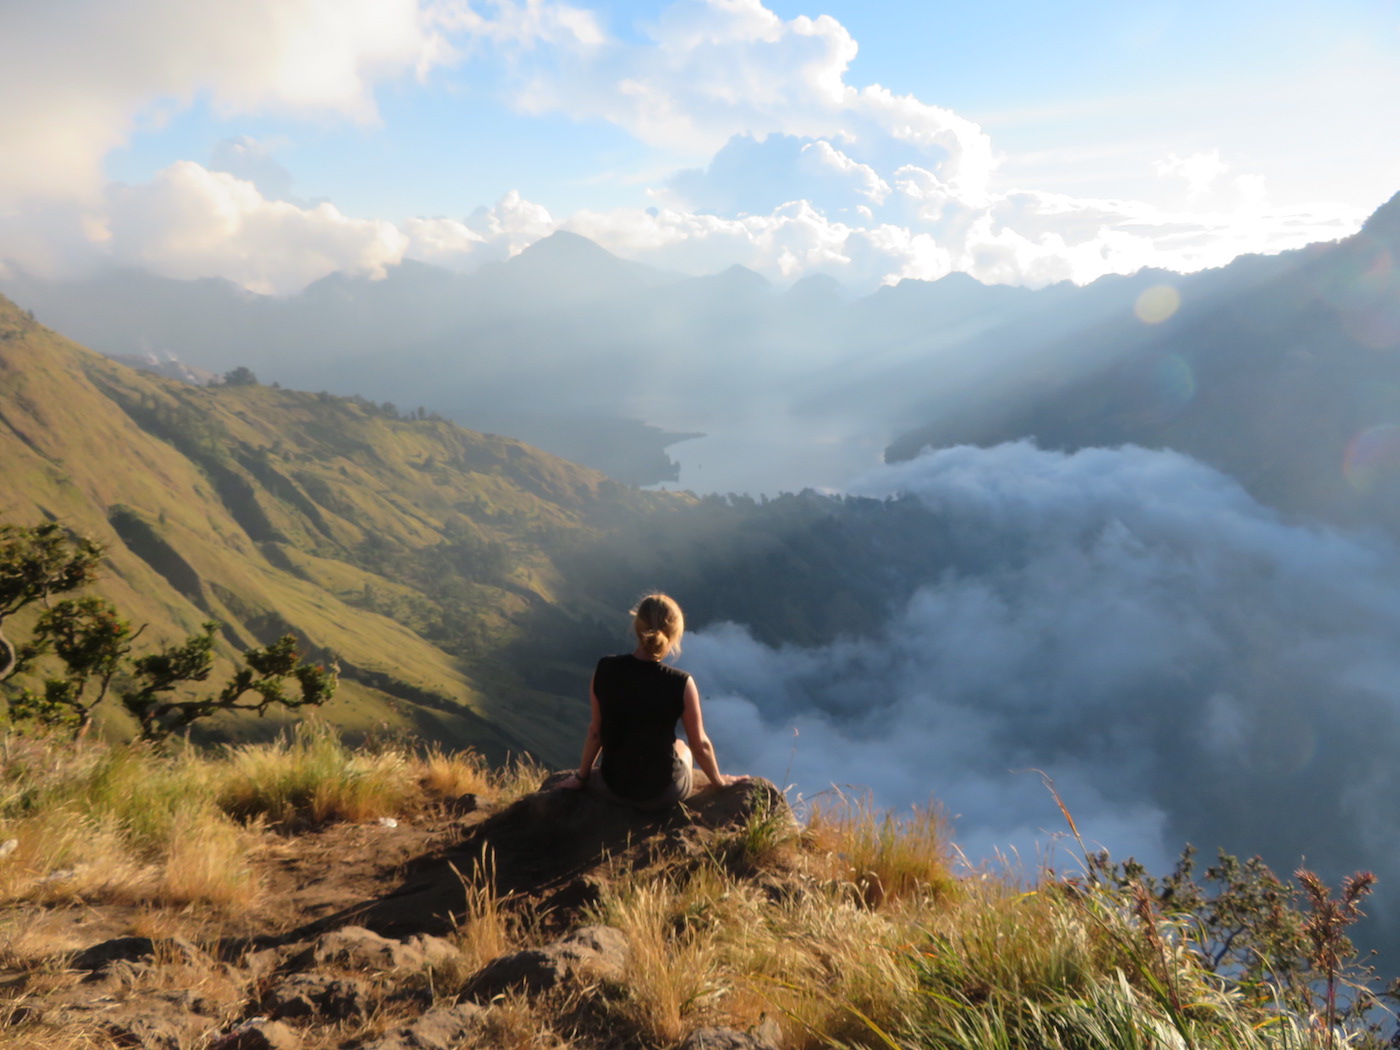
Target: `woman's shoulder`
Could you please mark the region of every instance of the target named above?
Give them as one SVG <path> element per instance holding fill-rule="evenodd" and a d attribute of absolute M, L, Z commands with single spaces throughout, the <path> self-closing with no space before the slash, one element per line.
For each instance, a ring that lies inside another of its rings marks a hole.
<path fill-rule="evenodd" d="M 690 673 L 676 666 L 662 662 L 639 659 L 631 653 L 605 655 L 598 660 L 596 671 L 605 673 L 615 671 L 631 674 L 652 675 L 668 678 L 675 678 L 685 680 L 691 677 Z"/>
<path fill-rule="evenodd" d="M 620 662 L 627 658 L 625 654 L 609 654 L 601 657 L 598 661 L 596 666 L 595 673 L 600 672 L 606 672 L 620 666 Z"/>

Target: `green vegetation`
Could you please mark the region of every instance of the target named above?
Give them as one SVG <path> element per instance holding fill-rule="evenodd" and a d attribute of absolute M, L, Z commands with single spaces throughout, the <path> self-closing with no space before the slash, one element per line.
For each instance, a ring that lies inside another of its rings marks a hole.
<path fill-rule="evenodd" d="M 191 697 L 180 691 L 188 684 L 205 682 L 212 672 L 215 623 L 204 623 L 202 632 L 177 645 L 133 657 L 132 647 L 138 634 L 109 601 L 99 598 L 65 599 L 49 606 L 51 595 L 70 591 L 93 579 L 103 551 L 92 540 L 67 536 L 58 525 L 50 523 L 31 528 L 0 525 L 0 621 L 31 605 L 48 605 L 37 617 L 31 640 L 18 647 L 0 637 L 0 684 L 30 672 L 50 654 L 57 661 L 58 673 L 44 679 L 40 693 L 27 688 L 8 698 L 8 720 L 52 726 L 67 725 L 80 735 L 86 732 L 98 708 L 113 689 L 122 708 L 134 719 L 143 740 L 159 740 L 212 715 L 246 711 L 262 715 L 273 707 L 289 709 L 320 705 L 335 692 L 336 671 L 301 663 L 295 636 L 287 635 L 265 647 L 249 649 L 243 655 L 244 664 L 217 693 Z M 283 685 L 290 678 L 300 686 L 297 694 L 289 695 Z"/>

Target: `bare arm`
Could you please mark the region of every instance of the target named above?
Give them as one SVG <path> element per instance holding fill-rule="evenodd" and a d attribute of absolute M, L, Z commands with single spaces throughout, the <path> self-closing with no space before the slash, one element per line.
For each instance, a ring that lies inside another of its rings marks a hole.
<path fill-rule="evenodd" d="M 722 787 L 747 778 L 726 776 L 720 773 L 713 745 L 704 729 L 699 692 L 694 679 L 690 677 L 686 684 L 683 701 L 682 724 L 696 762 L 715 787 Z"/>
<path fill-rule="evenodd" d="M 591 773 L 594 762 L 601 748 L 601 711 L 591 680 L 589 690 L 591 713 L 591 718 L 582 753 L 578 770 L 567 780 L 560 785 L 566 788 L 577 789 L 582 787 Z"/>

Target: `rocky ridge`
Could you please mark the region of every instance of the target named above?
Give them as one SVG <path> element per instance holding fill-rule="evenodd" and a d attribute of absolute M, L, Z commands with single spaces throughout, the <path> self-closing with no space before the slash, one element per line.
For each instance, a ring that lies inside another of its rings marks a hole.
<path fill-rule="evenodd" d="M 442 816 L 413 828 L 388 820 L 378 827 L 350 826 L 308 833 L 301 854 L 272 853 L 266 858 L 271 909 L 242 929 L 211 925 L 181 934 L 179 916 L 129 916 L 128 929 L 7 973 L 0 1045 L 63 1046 L 109 1045 L 160 1050 L 431 1050 L 501 1045 L 515 1003 L 544 1001 L 559 1016 L 558 1030 L 577 1032 L 580 1046 L 644 1046 L 637 1033 L 608 1029 L 609 1001 L 622 994 L 630 974 L 629 943 L 623 931 L 595 922 L 591 908 L 609 881 L 648 869 L 660 870 L 722 855 L 757 811 L 793 819 L 781 792 L 761 779 L 706 792 L 668 813 L 653 815 L 624 810 L 586 793 L 556 789 L 557 773 L 534 793 L 497 808 L 471 795 L 455 799 Z M 535 943 L 474 960 L 463 932 L 504 913 L 529 925 Z M 751 1032 L 701 1026 L 684 1037 L 685 1050 L 755 1050 L 776 1045 L 777 1027 L 767 1022 Z M 70 943 L 113 928 L 111 915 L 66 916 Z M 173 932 L 134 933 L 140 921 Z M 335 867 L 344 864 L 345 876 L 334 893 Z M 493 904 L 493 917 L 482 914 L 483 899 Z M 34 920 L 53 922 L 62 908 Z M 438 986 L 460 989 L 445 996 Z"/>

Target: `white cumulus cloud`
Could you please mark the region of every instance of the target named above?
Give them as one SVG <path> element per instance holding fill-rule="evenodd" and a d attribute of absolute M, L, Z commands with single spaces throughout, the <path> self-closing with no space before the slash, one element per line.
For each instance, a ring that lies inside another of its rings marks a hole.
<path fill-rule="evenodd" d="M 464 220 L 445 218 L 416 218 L 408 220 L 402 228 L 409 241 L 405 253 L 407 257 L 461 271 L 469 271 L 487 261 L 503 259 L 518 253 L 530 244 L 552 233 L 559 227 L 546 208 L 522 198 L 517 190 L 506 193 L 492 208 L 480 207 Z"/>
<path fill-rule="evenodd" d="M 98 197 L 102 188 L 101 160 L 141 123 L 156 122 L 202 95 L 223 115 L 284 110 L 305 113 L 332 113 L 362 121 L 376 117 L 372 87 L 377 78 L 423 67 L 440 47 L 416 0 L 210 0 L 196 5 L 179 0 L 75 0 L 69 3 L 6 4 L 0 41 L 0 133 L 0 212 L 33 198 Z"/>
<path fill-rule="evenodd" d="M 262 294 L 289 294 L 335 271 L 382 276 L 387 266 L 401 261 L 409 239 L 389 221 L 349 218 L 328 203 L 305 208 L 289 202 L 268 200 L 250 183 L 223 172 L 212 172 L 192 162 L 178 162 L 142 186 L 116 186 L 109 191 L 108 237 L 104 246 L 111 260 L 175 278 L 224 277 Z"/>
<path fill-rule="evenodd" d="M 596 42 L 530 70 L 517 99 L 530 112 L 561 112 L 582 118 L 601 118 L 622 126 L 642 140 L 686 156 L 711 155 L 737 134 L 760 138 L 772 134 L 855 143 L 872 150 L 884 143 L 902 144 L 921 153 L 960 194 L 981 197 L 995 163 L 989 138 L 975 123 L 948 110 L 874 85 L 854 86 L 845 77 L 858 48 L 846 28 L 830 16 L 781 18 L 757 0 L 678 0 L 664 9 L 643 43 Z"/>

